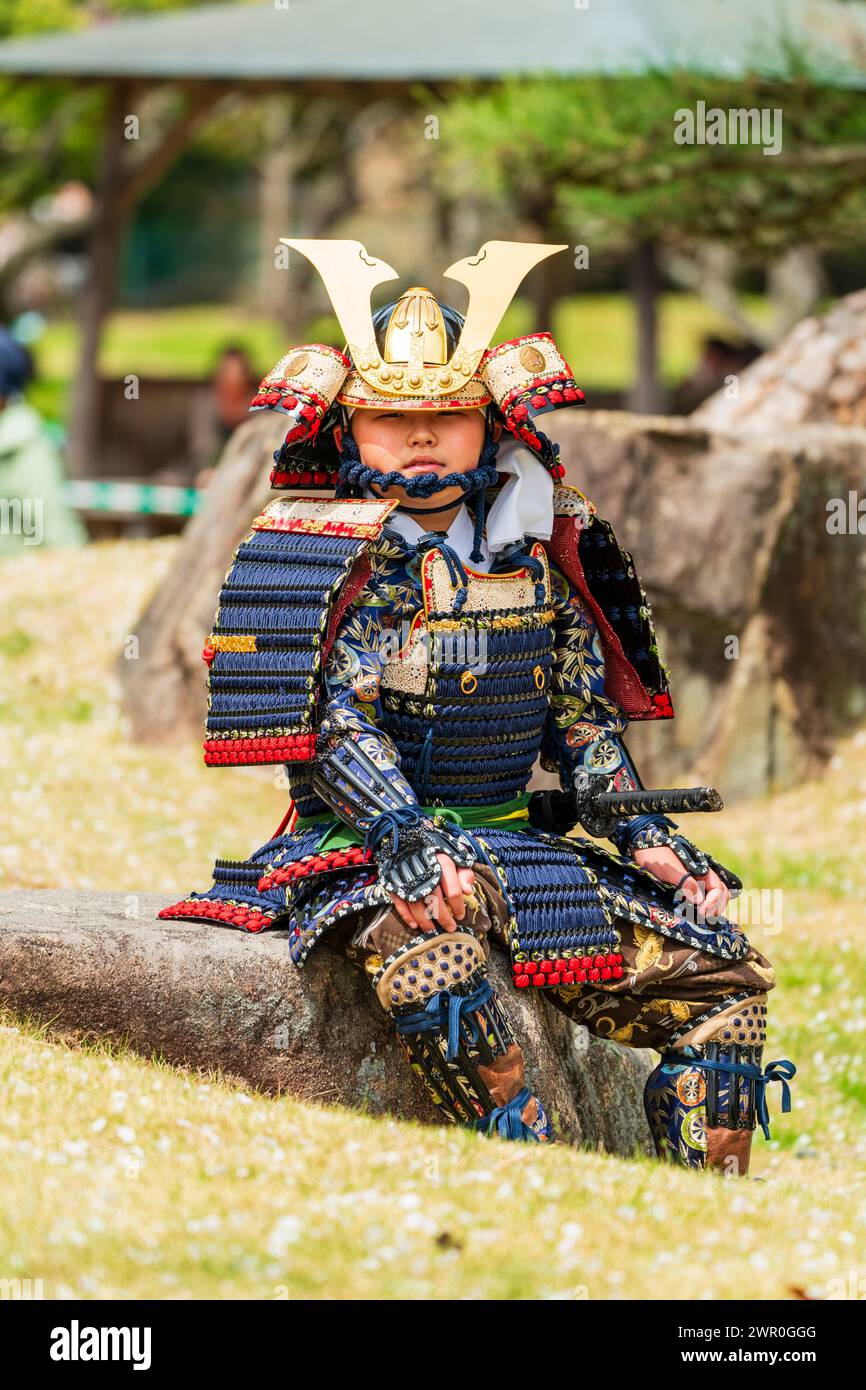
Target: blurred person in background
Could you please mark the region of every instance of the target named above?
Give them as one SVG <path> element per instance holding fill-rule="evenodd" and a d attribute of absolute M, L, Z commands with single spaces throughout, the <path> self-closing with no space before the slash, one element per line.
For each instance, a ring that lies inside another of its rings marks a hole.
<path fill-rule="evenodd" d="M 64 475 L 59 452 L 49 436 L 38 413 L 24 398 L 24 389 L 34 376 L 34 365 L 30 352 L 5 328 L 0 327 L 0 556 L 40 547 L 80 546 L 86 542 L 87 534 L 83 524 L 66 502 L 63 495 Z"/>
<path fill-rule="evenodd" d="M 249 400 L 258 388 L 259 377 L 255 372 L 247 352 L 239 346 L 231 345 L 224 349 L 214 370 L 213 391 L 216 407 L 221 448 L 236 428 L 248 418 Z"/>
<path fill-rule="evenodd" d="M 703 339 L 699 358 L 691 374 L 675 388 L 671 402 L 672 412 L 678 414 L 689 414 L 717 391 L 728 385 L 761 355 L 763 350 L 757 343 L 749 341 L 736 343 L 711 335 L 706 335 Z"/>
<path fill-rule="evenodd" d="M 213 370 L 210 399 L 202 419 L 202 429 L 209 442 L 202 450 L 212 456 L 212 462 L 196 472 L 195 485 L 201 489 L 207 486 L 226 445 L 236 428 L 248 418 L 248 402 L 259 386 L 259 378 L 245 349 L 234 343 L 223 348 Z"/>

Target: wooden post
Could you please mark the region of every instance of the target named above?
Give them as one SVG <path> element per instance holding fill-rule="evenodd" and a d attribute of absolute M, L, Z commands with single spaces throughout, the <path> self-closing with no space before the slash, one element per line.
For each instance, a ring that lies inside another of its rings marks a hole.
<path fill-rule="evenodd" d="M 660 413 L 665 409 L 666 394 L 658 376 L 658 320 L 657 303 L 660 286 L 660 280 L 655 241 L 649 240 L 637 244 L 632 257 L 630 279 L 637 320 L 637 338 L 635 364 L 636 376 L 628 398 L 628 407 L 631 411 L 650 414 Z"/>
<path fill-rule="evenodd" d="M 80 354 L 72 404 L 66 464 L 68 473 L 73 479 L 101 473 L 97 459 L 100 392 L 98 356 L 103 324 L 114 296 L 124 218 L 118 200 L 123 173 L 124 117 L 129 113 L 134 87 L 131 82 L 112 82 L 108 90 L 100 172 L 95 197 L 94 219 L 89 239 L 86 274 L 80 302 Z"/>

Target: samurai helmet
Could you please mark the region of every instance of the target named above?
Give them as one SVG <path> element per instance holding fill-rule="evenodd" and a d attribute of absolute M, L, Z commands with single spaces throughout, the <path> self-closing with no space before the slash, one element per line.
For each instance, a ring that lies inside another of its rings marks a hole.
<path fill-rule="evenodd" d="M 277 451 L 271 481 L 274 486 L 334 487 L 340 462 L 332 431 L 343 409 L 451 410 L 486 409 L 541 459 L 556 478 L 562 475 L 554 445 L 531 426 L 535 416 L 558 407 L 583 404 L 584 398 L 550 333 L 538 333 L 489 347 L 491 337 L 524 277 L 533 267 L 565 246 L 534 243 L 490 241 L 475 255 L 453 263 L 443 274 L 469 289 L 469 305 L 464 318 L 423 286 L 412 286 L 374 317 L 369 298 L 378 285 L 398 278 L 395 269 L 370 256 L 359 241 L 280 238 L 309 259 L 321 275 L 346 341 L 342 352 L 323 344 L 305 344 L 290 350 L 264 379 L 249 409 L 278 409 L 292 420 L 283 447 Z"/>

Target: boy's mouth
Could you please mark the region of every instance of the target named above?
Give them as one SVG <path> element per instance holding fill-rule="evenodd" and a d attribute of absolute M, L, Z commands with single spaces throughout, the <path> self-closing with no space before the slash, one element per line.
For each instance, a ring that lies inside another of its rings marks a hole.
<path fill-rule="evenodd" d="M 444 467 L 443 463 L 439 460 L 432 456 L 423 455 L 419 455 L 412 458 L 405 467 L 405 471 L 431 471 L 431 470 Z"/>

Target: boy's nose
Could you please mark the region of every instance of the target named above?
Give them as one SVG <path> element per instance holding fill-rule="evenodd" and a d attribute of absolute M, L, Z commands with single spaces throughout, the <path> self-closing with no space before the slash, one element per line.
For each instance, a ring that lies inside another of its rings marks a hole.
<path fill-rule="evenodd" d="M 432 416 L 420 416 L 411 422 L 407 437 L 409 444 L 430 440 L 435 437 L 435 431 L 434 420 Z"/>

